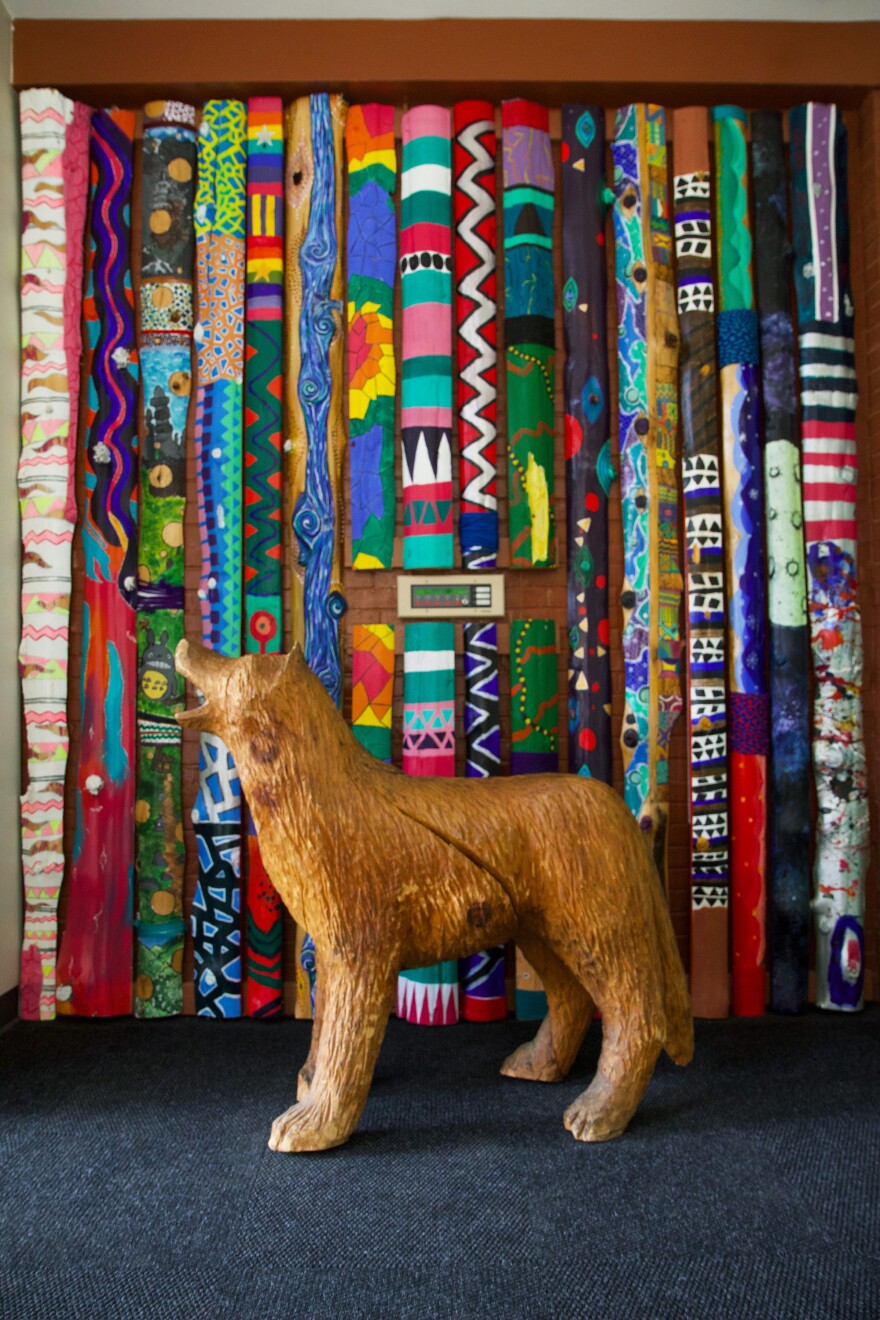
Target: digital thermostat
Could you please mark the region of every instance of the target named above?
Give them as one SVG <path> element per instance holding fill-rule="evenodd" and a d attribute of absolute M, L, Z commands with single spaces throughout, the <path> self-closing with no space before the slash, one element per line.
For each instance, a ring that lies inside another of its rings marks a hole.
<path fill-rule="evenodd" d="M 398 575 L 398 616 L 402 618 L 453 618 L 504 617 L 504 575 L 484 575 L 466 573 L 459 576 Z"/>

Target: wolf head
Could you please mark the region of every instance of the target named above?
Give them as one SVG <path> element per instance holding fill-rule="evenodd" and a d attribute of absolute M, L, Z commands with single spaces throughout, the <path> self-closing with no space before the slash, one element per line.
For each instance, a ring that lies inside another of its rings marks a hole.
<path fill-rule="evenodd" d="M 217 734 L 231 744 L 236 733 L 249 737 L 256 728 L 265 728 L 284 721 L 284 714 L 297 705 L 296 689 L 311 677 L 300 646 L 297 642 L 289 654 L 248 655 L 232 659 L 185 638 L 179 642 L 175 654 L 176 670 L 199 689 L 205 698 L 202 704 L 177 714 L 176 718 L 182 726 Z"/>

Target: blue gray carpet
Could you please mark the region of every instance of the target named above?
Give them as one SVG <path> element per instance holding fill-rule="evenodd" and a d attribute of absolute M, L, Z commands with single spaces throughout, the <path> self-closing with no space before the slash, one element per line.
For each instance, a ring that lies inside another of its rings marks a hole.
<path fill-rule="evenodd" d="M 593 1073 L 601 1039 L 594 1023 L 571 1078 L 555 1086 L 510 1081 L 496 1073 L 503 1056 L 532 1033 L 527 1023 L 425 1030 L 391 1021 L 362 1125 L 347 1147 L 318 1155 L 276 1155 L 265 1147 L 271 1120 L 293 1100 L 296 1071 L 308 1050 L 308 1024 L 113 1021 L 15 1025 L 0 1038 L 0 1316 L 11 1319 L 324 1320 L 375 1317 L 385 1320 L 560 1320 L 658 1317 L 807 1319 L 880 1317 L 880 1007 L 858 1015 L 699 1023 L 695 1063 L 681 1071 L 664 1059 L 626 1136 L 601 1146 L 578 1145 L 562 1127 L 562 1111 Z"/>

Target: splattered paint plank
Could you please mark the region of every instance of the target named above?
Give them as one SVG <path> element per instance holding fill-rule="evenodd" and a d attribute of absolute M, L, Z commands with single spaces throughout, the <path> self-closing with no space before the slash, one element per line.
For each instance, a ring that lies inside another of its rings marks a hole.
<path fill-rule="evenodd" d="M 91 121 L 91 215 L 87 287 L 84 303 L 89 369 L 85 465 L 83 651 L 81 687 L 81 736 L 77 783 L 76 842 L 68 882 L 68 915 L 59 957 L 57 998 L 59 1011 L 86 1016 L 129 1014 L 132 1005 L 135 746 L 137 511 L 137 397 L 138 369 L 130 262 L 130 202 L 135 114 L 128 111 L 99 111 Z"/>
<path fill-rule="evenodd" d="M 148 1018 L 169 1016 L 182 1010 L 184 843 L 182 825 L 181 774 L 182 733 L 173 715 L 185 705 L 184 684 L 174 668 L 174 649 L 184 634 L 184 524 L 186 467 L 185 438 L 192 386 L 193 276 L 194 250 L 193 214 L 196 164 L 195 109 L 181 102 L 160 100 L 146 104 L 141 155 L 142 173 L 141 278 L 139 292 L 139 346 L 145 443 L 140 458 L 140 534 L 138 556 L 138 670 L 137 693 L 138 774 L 135 814 L 137 839 L 137 887 L 135 1015 Z"/>
<path fill-rule="evenodd" d="M 300 627 L 306 661 L 339 707 L 342 694 L 342 661 L 339 624 L 347 606 L 342 593 L 342 483 L 345 437 L 342 414 L 343 292 L 341 249 L 342 195 L 342 141 L 348 104 L 342 96 L 322 94 L 300 99 L 288 110 L 287 216 L 295 221 L 293 233 L 288 235 L 288 260 L 297 264 L 287 275 L 288 365 L 296 365 L 296 380 L 288 383 L 288 399 L 295 393 L 296 407 L 288 422 L 293 428 L 291 464 L 293 528 L 299 552 L 294 580 L 294 640 Z M 315 966 L 313 942 L 306 932 L 298 931 L 297 1016 L 308 1016 L 314 1013 Z"/>
<path fill-rule="evenodd" d="M 496 567 L 498 540 L 497 486 L 496 219 L 496 135 L 494 106 L 486 101 L 457 102 L 453 110 L 456 243 L 455 249 L 460 503 L 459 535 L 463 567 L 474 570 Z M 464 624 L 466 775 L 481 777 L 500 773 L 500 732 L 498 682 L 497 627 L 493 624 Z M 505 946 L 497 946 L 460 961 L 463 1019 L 481 1021 L 506 1018 Z"/>
<path fill-rule="evenodd" d="M 71 546 L 76 515 L 75 472 L 81 342 L 83 235 L 87 207 L 90 109 L 51 90 L 30 90 L 20 94 L 22 209 L 20 297 L 21 319 L 21 451 L 18 474 L 22 543 L 21 641 L 19 655 L 25 723 L 28 786 L 20 802 L 24 904 L 19 1013 L 23 1020 L 55 1019 L 57 907 L 64 871 L 63 825 L 64 791 L 69 743 L 67 713 Z"/>
<path fill-rule="evenodd" d="M 420 622 L 406 625 L 404 641 L 404 698 L 403 771 L 411 775 L 453 777 L 455 772 L 455 713 L 454 690 L 455 645 L 454 624 L 446 622 Z M 458 1021 L 459 993 L 457 960 L 447 960 L 431 966 L 401 972 L 398 979 L 397 1015 L 405 1020 L 422 1025 L 445 1025 Z"/>
<path fill-rule="evenodd" d="M 716 412 L 715 300 L 712 266 L 712 231 L 707 110 L 699 106 L 674 111 L 675 173 L 675 234 L 681 355 L 682 467 L 687 565 L 687 618 L 691 912 L 690 986 L 694 1015 L 717 1019 L 729 1013 L 728 937 L 729 881 L 725 647 L 724 554 L 720 448 Z"/>
<path fill-rule="evenodd" d="M 719 312 L 716 319 L 721 388 L 725 506 L 726 587 L 728 612 L 730 853 L 732 886 L 733 1010 L 737 1015 L 761 1015 L 765 1005 L 766 805 L 769 704 L 766 677 L 766 595 L 764 577 L 764 508 L 762 473 L 758 318 L 754 302 L 745 113 L 735 106 L 714 107 L 715 200 L 718 241 Z"/>
<path fill-rule="evenodd" d="M 397 258 L 397 242 L 394 198 L 397 172 L 393 105 L 370 104 L 351 107 L 345 124 L 349 188 L 349 216 L 347 236 L 347 297 L 352 568 L 379 569 L 392 567 L 395 514 L 394 461 L 394 423 L 396 372 L 393 339 L 393 305 Z"/>
<path fill-rule="evenodd" d="M 678 338 L 672 277 L 671 242 L 666 175 L 665 111 L 659 106 L 632 104 L 617 111 L 612 149 L 614 171 L 621 473 L 624 533 L 623 637 L 626 695 L 622 737 L 625 799 L 651 841 L 660 876 L 665 879 L 668 814 L 668 755 L 672 729 L 680 711 L 678 614 L 683 584 L 678 560 L 676 462 L 678 408 L 676 375 Z"/>
<path fill-rule="evenodd" d="M 811 102 L 793 109 L 789 114 L 796 287 L 797 292 L 804 514 L 811 637 L 814 675 L 813 758 L 818 804 L 813 903 L 816 931 L 816 1002 L 820 1008 L 854 1012 L 864 1005 L 864 885 L 869 855 L 869 828 L 862 704 L 862 633 L 857 591 L 856 483 L 858 463 L 855 438 L 857 396 L 850 283 L 846 130 L 837 106 Z"/>
<path fill-rule="evenodd" d="M 555 622 L 551 620 L 527 619 L 512 621 L 510 644 L 511 663 L 510 686 L 511 768 L 512 775 L 554 772 L 558 770 L 558 685 Z M 521 1020 L 543 1019 L 547 1012 L 546 996 L 538 976 L 518 947 L 516 953 L 516 1017 Z"/>
<path fill-rule="evenodd" d="M 247 213 L 245 315 L 245 417 L 244 440 L 245 473 L 244 584 L 245 648 L 248 653 L 279 653 L 283 635 L 282 606 L 282 525 L 281 468 L 283 308 L 283 189 L 284 171 L 283 106 L 279 97 L 257 97 L 248 101 L 247 152 Z M 282 903 L 263 865 L 253 817 L 246 811 L 248 864 L 247 877 L 246 999 L 248 1016 L 270 1019 L 282 1013 Z"/>
<path fill-rule="evenodd" d="M 554 498 L 555 376 L 554 280 L 552 240 L 555 180 L 547 108 L 519 98 L 502 103 L 503 205 L 509 507 L 510 565 L 515 568 L 554 566 L 556 557 Z"/>
<path fill-rule="evenodd" d="M 781 113 L 766 110 L 751 115 L 753 185 L 755 197 L 755 273 L 759 317 L 764 431 L 764 489 L 766 506 L 767 596 L 769 619 L 769 675 L 771 746 L 768 789 L 773 806 L 768 823 L 768 879 L 767 914 L 771 1009 L 776 1012 L 801 1012 L 807 1003 L 811 823 L 810 816 L 810 750 L 809 659 L 800 449 L 798 444 L 793 327 L 792 323 L 785 164 Z"/>
<path fill-rule="evenodd" d="M 607 287 L 605 236 L 605 145 L 604 112 L 600 106 L 568 105 L 562 107 L 563 285 L 562 300 L 566 350 L 565 377 L 565 414 L 567 599 L 569 639 L 568 682 L 569 770 L 610 782 L 612 769 L 611 700 L 608 601 L 608 497 L 616 474 L 611 454 L 606 319 Z"/>
<path fill-rule="evenodd" d="M 240 654 L 242 615 L 241 567 L 242 439 L 243 408 L 246 179 L 246 108 L 242 102 L 213 100 L 204 105 L 198 139 L 198 180 L 195 215 L 199 320 L 196 330 L 198 381 L 195 434 L 201 566 L 199 591 L 203 643 L 231 657 Z M 200 734 L 199 791 L 192 813 L 198 849 L 199 876 L 192 908 L 196 1012 L 204 1017 L 232 1018 L 241 1016 L 241 798 L 238 774 L 228 749 L 216 734 Z"/>
<path fill-rule="evenodd" d="M 354 625 L 352 640 L 352 730 L 360 743 L 377 759 L 390 763 L 392 754 L 392 717 L 394 674 L 395 635 L 393 627 L 382 624 Z"/>
<path fill-rule="evenodd" d="M 451 433 L 452 423 L 452 264 L 451 191 L 451 117 L 448 109 L 424 104 L 405 112 L 402 123 L 401 221 L 400 254 L 402 317 L 401 437 L 402 441 L 404 518 L 403 565 L 405 569 L 448 568 L 453 566 Z"/>

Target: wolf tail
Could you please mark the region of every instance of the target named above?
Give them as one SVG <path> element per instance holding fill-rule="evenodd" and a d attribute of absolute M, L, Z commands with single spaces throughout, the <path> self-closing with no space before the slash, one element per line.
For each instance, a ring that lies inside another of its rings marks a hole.
<path fill-rule="evenodd" d="M 694 1042 L 692 1010 L 686 977 L 676 942 L 667 903 L 659 878 L 656 874 L 651 889 L 661 962 L 661 972 L 664 988 L 664 1004 L 667 1024 L 664 1045 L 665 1051 L 676 1065 L 684 1066 L 693 1058 Z"/>

